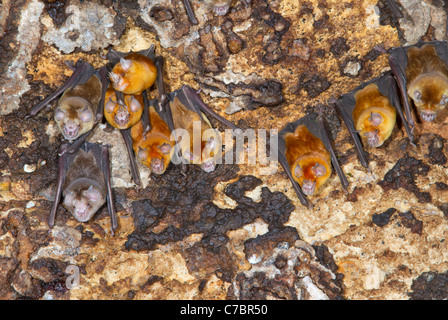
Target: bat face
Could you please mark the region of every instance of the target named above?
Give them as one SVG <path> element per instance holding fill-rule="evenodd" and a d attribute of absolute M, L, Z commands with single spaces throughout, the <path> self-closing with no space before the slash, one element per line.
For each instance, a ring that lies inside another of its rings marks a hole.
<path fill-rule="evenodd" d="M 139 94 L 153 85 L 157 77 L 157 70 L 152 60 L 144 55 L 136 53 L 132 53 L 121 59 L 113 68 L 109 75 L 114 89 L 125 94 Z"/>
<path fill-rule="evenodd" d="M 144 103 L 143 102 L 143 97 L 140 95 L 124 95 L 124 105 L 117 102 L 117 99 L 114 88 L 109 87 L 107 91 L 105 96 L 104 115 L 109 124 L 116 128 L 121 129 L 125 129 L 129 128 L 137 123 L 140 119 L 142 115 Z"/>
<path fill-rule="evenodd" d="M 438 55 L 434 46 L 428 44 L 420 48 L 412 47 L 407 51 L 408 63 L 406 69 L 407 86 L 408 88 L 407 92 L 409 96 L 413 101 L 423 121 L 433 121 L 439 111 L 445 108 L 448 103 L 448 68 L 446 64 Z"/>
<path fill-rule="evenodd" d="M 296 128 L 294 133 L 289 132 L 284 136 L 286 146 L 285 155 L 290 167 L 290 170 L 294 180 L 299 184 L 302 190 L 305 195 L 312 195 L 326 182 L 331 175 L 332 171 L 331 166 L 331 158 L 329 153 L 322 141 L 309 132 L 306 126 L 300 125 Z"/>
<path fill-rule="evenodd" d="M 131 135 L 133 143 L 133 148 L 135 153 L 143 165 L 147 166 L 154 174 L 163 174 L 166 170 L 171 160 L 172 151 L 174 146 L 174 142 L 170 140 L 171 131 L 169 129 L 167 124 L 162 120 L 154 109 L 154 107 L 150 107 L 151 130 L 143 137 L 143 126 L 141 122 L 139 122 L 131 128 Z"/>
<path fill-rule="evenodd" d="M 212 7 L 215 14 L 219 16 L 223 16 L 223 15 L 227 14 L 228 11 L 230 7 L 232 0 L 206 0 Z"/>
<path fill-rule="evenodd" d="M 77 139 L 81 135 L 87 132 L 93 128 L 95 122 L 92 103 L 81 97 L 67 97 L 59 101 L 59 105 L 55 111 L 54 118 L 60 130 L 66 139 L 70 141 Z"/>
<path fill-rule="evenodd" d="M 184 137 L 180 140 L 180 148 L 182 151 L 182 156 L 191 163 L 200 164 L 202 170 L 206 172 L 210 172 L 214 171 L 216 167 L 215 158 L 218 152 L 219 144 L 219 137 L 204 114 L 202 114 L 202 118 L 195 112 L 186 108 L 176 96 L 170 105 L 175 129 L 185 129 L 189 134 L 189 140 Z M 201 134 L 194 132 L 194 123 L 200 123 Z M 200 145 L 200 148 L 194 148 L 195 145 Z"/>
<path fill-rule="evenodd" d="M 379 147 L 390 137 L 396 122 L 396 113 L 395 109 L 391 104 L 388 98 L 380 93 L 378 87 L 375 83 L 371 83 L 364 88 L 355 93 L 354 97 L 356 102 L 355 108 L 353 110 L 352 115 L 354 122 L 355 128 L 359 133 L 362 139 L 371 147 Z"/>
<path fill-rule="evenodd" d="M 72 164 L 68 169 L 63 189 L 63 194 L 64 198 L 63 205 L 79 222 L 88 222 L 98 210 L 106 202 L 106 188 L 104 180 L 104 176 L 91 151 L 87 153 L 80 149 Z"/>

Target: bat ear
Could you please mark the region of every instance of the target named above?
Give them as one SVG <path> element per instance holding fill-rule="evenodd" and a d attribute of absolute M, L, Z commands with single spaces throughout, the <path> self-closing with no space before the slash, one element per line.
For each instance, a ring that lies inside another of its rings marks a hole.
<path fill-rule="evenodd" d="M 115 109 L 116 104 L 112 101 L 113 100 L 109 98 L 109 100 L 106 104 L 105 108 L 108 113 L 112 113 Z"/>
<path fill-rule="evenodd" d="M 440 105 L 443 106 L 448 104 L 448 94 L 443 94 L 442 98 L 440 102 Z"/>
<path fill-rule="evenodd" d="M 91 201 L 96 202 L 100 200 L 101 198 L 101 194 L 98 190 L 94 189 L 92 185 L 87 189 L 87 190 L 83 192 L 83 195 L 89 199 Z"/>
<path fill-rule="evenodd" d="M 148 153 L 147 149 L 143 149 L 140 147 L 139 146 L 138 155 L 139 159 L 143 161 L 147 159 L 148 155 Z"/>
<path fill-rule="evenodd" d="M 120 80 L 120 76 L 117 74 L 113 72 L 110 72 L 109 75 L 110 78 L 113 83 L 118 83 Z"/>
<path fill-rule="evenodd" d="M 171 147 L 169 144 L 164 143 L 164 144 L 159 147 L 159 149 L 164 155 L 165 153 L 165 155 L 170 153 L 172 148 Z"/>
<path fill-rule="evenodd" d="M 54 117 L 56 121 L 62 121 L 65 117 L 65 112 L 60 109 L 57 109 L 55 112 L 55 113 Z"/>
<path fill-rule="evenodd" d="M 326 174 L 326 170 L 325 166 L 322 165 L 318 163 L 316 163 L 315 166 L 312 167 L 312 170 L 315 175 L 315 176 L 320 177 L 324 176 Z"/>
<path fill-rule="evenodd" d="M 414 101 L 418 102 L 419 103 L 423 102 L 421 101 L 422 97 L 422 94 L 421 90 L 417 89 L 413 91 L 413 97 Z"/>
<path fill-rule="evenodd" d="M 369 121 L 372 125 L 377 126 L 382 123 L 383 119 L 381 115 L 378 113 L 371 112 L 371 114 L 369 118 Z"/>
<path fill-rule="evenodd" d="M 300 165 L 298 164 L 297 164 L 294 170 L 294 174 L 297 178 L 301 178 L 299 177 L 303 176 L 303 171 Z"/>
<path fill-rule="evenodd" d="M 131 60 L 123 59 L 125 58 L 120 58 L 120 62 L 121 66 L 122 67 L 124 71 L 129 71 L 132 66 L 132 62 Z"/>
<path fill-rule="evenodd" d="M 137 112 L 141 107 L 141 106 L 138 100 L 133 96 L 132 96 L 129 102 L 129 106 L 131 111 L 133 112 Z"/>
<path fill-rule="evenodd" d="M 93 116 L 92 112 L 86 107 L 80 112 L 80 119 L 84 122 L 88 122 L 92 120 Z"/>

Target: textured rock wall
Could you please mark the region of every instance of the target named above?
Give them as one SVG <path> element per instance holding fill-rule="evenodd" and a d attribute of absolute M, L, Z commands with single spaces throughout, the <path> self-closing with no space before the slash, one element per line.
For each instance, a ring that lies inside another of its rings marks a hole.
<path fill-rule="evenodd" d="M 329 102 L 359 85 L 389 69 L 385 49 L 422 40 L 446 39 L 446 1 L 397 1 L 397 9 L 384 0 L 322 1 L 262 0 L 234 1 L 228 15 L 219 17 L 199 1 L 192 2 L 199 25 L 190 24 L 181 1 L 167 0 L 146 1 L 4 0 L 0 2 L 0 146 L 0 297 L 4 299 L 200 299 L 403 299 L 446 298 L 448 214 L 447 159 L 447 110 L 433 123 L 416 125 L 416 147 L 409 146 L 403 129 L 396 127 L 391 137 L 381 148 L 369 151 L 371 171 L 360 166 L 349 135 Z M 36 117 L 25 119 L 30 108 L 60 85 L 72 73 L 63 62 L 82 58 L 98 67 L 106 63 L 103 57 L 109 48 L 126 51 L 148 48 L 152 43 L 166 60 L 164 73 L 167 89 L 175 90 L 185 83 L 201 90 L 201 97 L 216 111 L 243 128 L 278 130 L 312 110 L 318 110 L 327 115 L 338 155 L 350 184 L 348 192 L 343 192 L 336 174 L 312 200 L 315 209 L 309 210 L 301 205 L 281 167 L 275 174 L 265 176 L 262 165 L 221 165 L 210 175 L 191 165 L 185 176 L 173 164 L 163 176 L 150 176 L 148 169 L 140 165 L 142 187 L 136 187 L 131 179 L 125 147 L 118 132 L 105 124 L 98 125 L 89 140 L 111 144 L 112 178 L 120 229 L 111 237 L 107 209 L 103 208 L 90 223 L 79 223 L 61 206 L 58 210 L 55 228 L 49 230 L 46 222 L 54 195 L 57 172 L 57 151 L 62 139 L 56 127 L 51 109 L 40 112 Z M 72 277 L 69 265 L 79 271 L 79 285 L 71 289 L 67 283 Z"/>

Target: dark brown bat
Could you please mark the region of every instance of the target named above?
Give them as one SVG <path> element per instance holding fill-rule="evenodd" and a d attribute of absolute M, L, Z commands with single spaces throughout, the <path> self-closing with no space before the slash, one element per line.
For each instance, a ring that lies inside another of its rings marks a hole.
<path fill-rule="evenodd" d="M 212 129 L 212 126 L 205 114 L 213 117 L 230 128 L 236 130 L 238 127 L 226 119 L 220 116 L 204 103 L 196 91 L 188 85 L 183 85 L 180 89 L 173 92 L 169 95 L 171 116 L 173 120 L 173 128 L 169 128 L 173 131 L 175 129 L 185 129 L 189 134 L 190 141 L 179 141 L 179 145 L 182 155 L 186 161 L 199 164 L 204 171 L 210 172 L 215 170 L 215 158 L 219 145 L 218 140 L 220 138 L 213 134 L 207 137 L 204 136 L 204 132 L 211 133 L 208 129 Z M 201 124 L 201 133 L 199 136 L 193 133 L 194 120 Z M 195 145 L 201 146 L 197 150 L 193 149 Z"/>
<path fill-rule="evenodd" d="M 367 168 L 369 165 L 360 138 L 370 147 L 379 147 L 389 138 L 395 126 L 396 120 L 396 113 L 398 113 L 412 144 L 414 137 L 408 124 L 404 116 L 399 99 L 395 81 L 393 77 L 389 72 L 368 82 L 364 83 L 351 92 L 344 95 L 335 103 L 336 109 L 347 127 L 356 147 L 361 164 Z"/>
<path fill-rule="evenodd" d="M 62 144 L 60 151 L 58 180 L 55 198 L 48 222 L 50 229 L 54 225 L 57 208 L 60 201 L 61 195 L 64 197 L 63 204 L 66 209 L 72 214 L 74 218 L 81 222 L 88 222 L 98 210 L 107 202 L 108 209 L 111 219 L 111 227 L 112 235 L 117 227 L 117 221 L 110 181 L 110 170 L 108 148 L 107 146 L 92 143 L 84 142 L 79 149 L 71 154 L 67 152 L 68 144 L 66 143 Z"/>
<path fill-rule="evenodd" d="M 448 43 L 445 41 L 434 41 L 432 42 L 425 42 L 410 46 L 393 48 L 390 50 L 389 63 L 398 85 L 403 103 L 407 120 L 413 130 L 414 124 L 411 113 L 411 106 L 409 97 L 413 102 L 422 121 L 433 121 L 436 117 L 439 111 L 445 108 L 448 103 Z"/>
<path fill-rule="evenodd" d="M 300 201 L 305 206 L 311 208 L 312 206 L 307 197 L 315 193 L 328 179 L 332 174 L 332 164 L 338 175 L 344 189 L 348 188 L 348 182 L 345 175 L 342 170 L 335 154 L 329 137 L 324 118 L 312 113 L 292 123 L 290 123 L 279 133 L 278 146 L 278 160 L 284 169 L 293 186 Z"/>
<path fill-rule="evenodd" d="M 67 79 L 63 85 L 37 105 L 31 109 L 30 115 L 33 116 L 55 99 L 60 96 L 54 115 L 55 120 L 61 132 L 66 140 L 72 142 L 80 138 L 83 140 L 94 127 L 103 117 L 103 107 L 104 97 L 108 82 L 105 67 L 95 70 L 89 63 L 79 60 L 74 66 L 70 65 L 74 73 Z"/>

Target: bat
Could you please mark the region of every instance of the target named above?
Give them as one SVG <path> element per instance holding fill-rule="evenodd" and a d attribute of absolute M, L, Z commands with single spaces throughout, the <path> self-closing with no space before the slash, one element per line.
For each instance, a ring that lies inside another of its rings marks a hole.
<path fill-rule="evenodd" d="M 294 122 L 288 124 L 280 131 L 278 139 L 278 160 L 284 169 L 294 188 L 301 203 L 311 209 L 312 206 L 307 197 L 316 193 L 325 183 L 332 174 L 332 164 L 338 175 L 344 189 L 348 188 L 348 182 L 335 154 L 331 143 L 323 116 L 311 113 L 306 116 Z"/>
<path fill-rule="evenodd" d="M 205 114 L 213 117 L 230 128 L 235 130 L 239 128 L 231 122 L 217 114 L 204 103 L 196 91 L 188 85 L 183 85 L 181 88 L 173 92 L 168 95 L 169 103 L 169 108 L 173 122 L 173 129 L 183 129 L 187 131 L 189 135 L 189 142 L 185 139 L 180 140 L 176 137 L 183 158 L 188 162 L 200 164 L 202 170 L 206 172 L 214 171 L 216 166 L 215 159 L 219 150 L 220 144 L 220 136 L 214 131 L 212 126 Z M 200 124 L 201 131 L 199 135 L 194 132 L 194 122 Z M 201 146 L 196 149 L 195 146 Z"/>
<path fill-rule="evenodd" d="M 110 178 L 110 169 L 108 147 L 94 143 L 84 142 L 78 149 L 71 153 L 65 151 L 70 146 L 66 143 L 63 143 L 60 148 L 57 188 L 48 223 L 51 229 L 54 225 L 56 213 L 62 195 L 64 198 L 63 205 L 73 216 L 77 220 L 81 222 L 88 222 L 94 215 L 106 202 L 111 219 L 111 230 L 113 234 L 117 227 L 117 221 L 112 192 Z"/>
<path fill-rule="evenodd" d="M 54 113 L 54 118 L 57 125 L 66 140 L 72 142 L 80 138 L 82 141 L 93 128 L 103 117 L 103 112 L 102 108 L 108 81 L 105 66 L 96 71 L 89 63 L 78 60 L 74 66 L 70 63 L 67 64 L 73 71 L 72 75 L 55 91 L 38 104 L 31 109 L 29 115 L 33 116 L 55 99 L 60 96 L 57 107 Z"/>
<path fill-rule="evenodd" d="M 141 122 L 139 122 L 131 128 L 131 134 L 134 152 L 143 165 L 147 166 L 155 174 L 163 174 L 167 168 L 171 160 L 171 152 L 174 146 L 174 142 L 170 140 L 171 131 L 166 123 L 156 111 L 155 105 L 158 104 L 157 100 L 153 100 L 149 110 L 151 122 L 151 130 L 145 134 L 143 132 L 143 126 Z"/>
<path fill-rule="evenodd" d="M 221 16 L 226 15 L 230 8 L 230 6 L 232 2 L 232 0 L 198 0 L 196 1 L 210 8 L 216 15 Z M 186 10 L 188 16 L 192 24 L 198 24 L 197 20 L 194 14 L 193 10 L 191 6 L 190 0 L 183 0 Z"/>
<path fill-rule="evenodd" d="M 434 121 L 440 110 L 444 109 L 448 103 L 448 43 L 445 41 L 435 41 L 431 42 L 425 42 L 410 46 L 392 48 L 390 51 L 389 61 L 392 72 L 396 79 L 399 88 L 405 111 L 406 117 L 413 131 L 415 125 L 411 113 L 411 105 L 409 98 L 412 100 L 415 107 L 421 120 L 426 121 Z"/>
<path fill-rule="evenodd" d="M 414 139 L 411 129 L 403 113 L 398 94 L 396 83 L 393 77 L 389 72 L 359 86 L 352 91 L 342 96 L 335 104 L 336 110 L 343 120 L 355 144 L 361 164 L 367 168 L 369 167 L 368 160 L 364 152 L 362 140 L 364 144 L 370 147 L 380 147 L 391 135 L 396 123 L 396 114 L 398 113 L 409 138 L 412 144 Z"/>
<path fill-rule="evenodd" d="M 124 95 L 120 100 L 112 86 L 109 86 L 105 96 L 104 112 L 104 116 L 109 124 L 118 129 L 127 129 L 139 122 L 142 116 L 144 107 L 143 95 Z"/>

